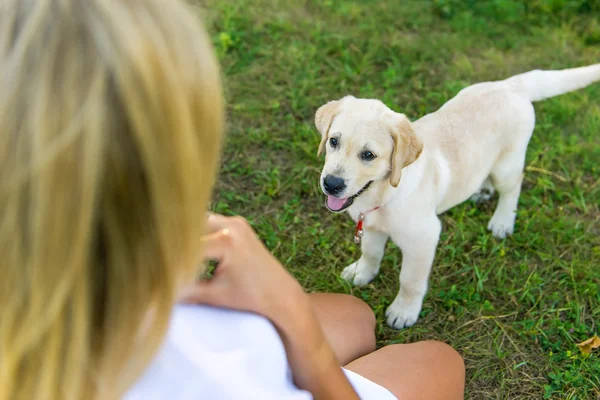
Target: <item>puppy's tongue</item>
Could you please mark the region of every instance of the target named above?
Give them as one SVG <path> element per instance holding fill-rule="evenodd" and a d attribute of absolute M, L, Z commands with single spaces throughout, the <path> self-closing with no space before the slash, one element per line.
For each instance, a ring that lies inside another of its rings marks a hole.
<path fill-rule="evenodd" d="M 327 199 L 327 204 L 330 209 L 336 211 L 341 210 L 346 203 L 347 202 L 347 198 L 345 198 L 339 199 L 328 194 Z"/>

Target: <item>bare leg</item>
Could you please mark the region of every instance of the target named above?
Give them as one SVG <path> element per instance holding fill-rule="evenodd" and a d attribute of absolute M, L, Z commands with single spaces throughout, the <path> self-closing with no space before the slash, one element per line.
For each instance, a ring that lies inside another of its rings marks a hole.
<path fill-rule="evenodd" d="M 391 345 L 375 351 L 375 317 L 369 306 L 361 300 L 352 296 L 340 294 L 317 293 L 310 296 L 315 311 L 327 338 L 341 363 L 346 368 L 388 389 L 400 399 L 441 399 L 450 400 L 463 398 L 465 378 L 464 362 L 457 352 L 444 343 L 430 341 L 411 344 Z"/>
<path fill-rule="evenodd" d="M 456 351 L 446 344 L 435 341 L 427 341 L 409 344 L 390 345 L 352 362 L 344 367 L 390 390 L 399 399 L 439 400 L 456 400 L 464 398 L 465 372 L 463 359 Z"/>
<path fill-rule="evenodd" d="M 376 347 L 375 332 L 375 316 L 370 307 L 363 301 L 353 296 L 343 294 L 323 293 L 315 293 L 310 296 L 315 312 L 327 339 L 333 348 L 342 366 L 366 354 L 373 352 Z"/>
<path fill-rule="evenodd" d="M 385 247 L 388 237 L 386 234 L 373 230 L 365 229 L 361 244 L 361 256 L 358 261 L 347 266 L 342 272 L 342 278 L 356 286 L 366 285 L 375 278 L 379 271 L 382 258 L 383 258 Z"/>

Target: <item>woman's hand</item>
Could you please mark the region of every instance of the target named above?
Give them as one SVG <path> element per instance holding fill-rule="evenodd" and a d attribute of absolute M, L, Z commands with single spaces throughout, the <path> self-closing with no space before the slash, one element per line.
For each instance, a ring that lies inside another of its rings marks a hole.
<path fill-rule="evenodd" d="M 308 297 L 300 285 L 270 253 L 261 242 L 247 222 L 241 217 L 227 217 L 211 214 L 208 220 L 209 233 L 205 245 L 205 258 L 220 262 L 211 279 L 199 282 L 185 289 L 181 297 L 183 301 L 190 303 L 199 303 L 258 313 L 270 319 L 280 334 L 296 384 L 300 388 L 308 390 L 316 400 L 343 399 L 358 399 L 357 395 L 341 369 L 332 348 L 326 340 Z"/>
<path fill-rule="evenodd" d="M 198 282 L 184 290 L 181 297 L 184 302 L 199 303 L 257 313 L 265 316 L 278 325 L 290 314 L 290 310 L 308 306 L 309 300 L 301 286 L 270 253 L 257 236 L 246 220 L 240 217 L 227 217 L 210 213 L 207 224 L 209 233 L 204 244 L 204 259 L 217 261 L 218 265 L 211 279 Z"/>

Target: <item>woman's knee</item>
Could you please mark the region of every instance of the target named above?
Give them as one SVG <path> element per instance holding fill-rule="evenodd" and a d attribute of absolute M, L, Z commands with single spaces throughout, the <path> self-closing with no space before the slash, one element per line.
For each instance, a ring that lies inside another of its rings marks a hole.
<path fill-rule="evenodd" d="M 317 293 L 311 295 L 317 314 L 324 327 L 325 331 L 330 333 L 332 338 L 341 339 L 340 334 L 344 339 L 344 341 L 352 341 L 352 347 L 356 349 L 355 357 L 374 351 L 376 347 L 375 329 L 376 319 L 374 314 L 370 306 L 360 299 L 353 296 L 344 294 Z"/>
<path fill-rule="evenodd" d="M 371 307 L 364 301 L 354 296 L 348 295 L 344 295 L 349 307 L 352 308 L 353 312 L 356 316 L 361 326 L 365 326 L 370 332 L 374 332 L 376 323 L 376 318 L 374 313 Z"/>
<path fill-rule="evenodd" d="M 348 317 L 348 318 L 352 323 L 353 329 L 360 333 L 358 336 L 360 342 L 359 349 L 359 355 L 368 354 L 376 349 L 376 338 L 375 334 L 376 318 L 374 312 L 368 304 L 362 300 L 354 296 L 348 295 L 342 295 Z"/>
<path fill-rule="evenodd" d="M 429 352 L 437 358 L 443 359 L 448 366 L 452 367 L 452 370 L 460 373 L 460 375 L 464 377 L 465 369 L 464 359 L 463 358 L 456 349 L 445 343 L 439 341 L 431 340 L 418 343 L 423 345 L 427 350 Z"/>
<path fill-rule="evenodd" d="M 429 364 L 430 368 L 435 369 L 435 373 L 444 384 L 448 391 L 449 398 L 460 398 L 464 395 L 465 375 L 465 365 L 463 357 L 454 348 L 447 344 L 439 341 L 432 340 L 415 343 L 413 344 L 421 348 L 419 353 L 423 354 L 425 363 Z M 456 397 L 449 395 L 454 394 Z"/>
<path fill-rule="evenodd" d="M 374 313 L 369 305 L 362 300 L 354 296 L 345 294 L 319 293 L 314 293 L 310 295 L 318 312 L 324 312 L 333 311 L 336 315 L 340 315 L 347 320 L 351 320 L 353 325 L 363 327 L 370 331 L 374 331 L 376 320 Z"/>
<path fill-rule="evenodd" d="M 457 351 L 447 344 L 437 341 L 424 341 L 408 344 L 396 344 L 387 346 L 375 352 L 366 366 L 358 366 L 358 373 L 364 372 L 372 374 L 372 380 L 382 385 L 390 390 L 400 398 L 445 399 L 462 399 L 464 395 L 465 373 L 465 368 L 463 359 Z M 436 377 L 433 381 L 429 380 L 425 381 L 422 377 L 430 377 Z M 406 365 L 411 365 L 411 369 L 407 370 Z"/>

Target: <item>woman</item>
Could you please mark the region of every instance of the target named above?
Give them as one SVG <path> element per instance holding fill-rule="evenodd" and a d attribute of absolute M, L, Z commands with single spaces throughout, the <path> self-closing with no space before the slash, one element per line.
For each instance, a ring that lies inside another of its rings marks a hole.
<path fill-rule="evenodd" d="M 374 316 L 365 304 L 349 296 L 307 294 L 262 245 L 244 220 L 205 214 L 218 162 L 223 121 L 223 110 L 218 70 L 209 41 L 190 9 L 176 0 L 4 0 L 0 5 L 0 257 L 0 400 L 16 399 L 209 398 L 349 399 L 356 398 L 462 398 L 464 371 L 461 358 L 448 346 L 434 342 L 389 346 L 375 352 Z M 192 284 L 204 259 L 221 261 L 213 280 Z M 204 305 L 174 306 L 179 299 Z"/>

